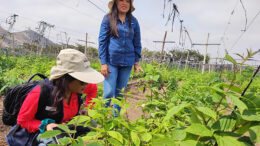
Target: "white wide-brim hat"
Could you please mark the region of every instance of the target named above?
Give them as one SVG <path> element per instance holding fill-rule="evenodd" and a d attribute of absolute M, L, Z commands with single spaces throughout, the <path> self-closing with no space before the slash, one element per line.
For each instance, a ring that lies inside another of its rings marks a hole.
<path fill-rule="evenodd" d="M 81 52 L 77 50 L 73 49 L 65 49 L 61 50 L 57 57 L 56 64 L 56 66 L 53 66 L 51 70 L 50 77 L 50 81 L 52 81 L 61 77 L 66 74 L 68 74 L 76 79 L 86 83 L 90 83 L 95 84 L 103 82 L 104 78 L 104 76 L 100 73 L 90 67 L 90 63 L 87 59 L 85 55 Z"/>
<path fill-rule="evenodd" d="M 110 10 L 111 11 L 114 4 L 115 0 L 112 0 L 108 3 L 108 7 Z M 133 5 L 133 1 L 135 0 L 132 0 L 132 7 L 131 11 L 133 12 L 135 9 Z"/>

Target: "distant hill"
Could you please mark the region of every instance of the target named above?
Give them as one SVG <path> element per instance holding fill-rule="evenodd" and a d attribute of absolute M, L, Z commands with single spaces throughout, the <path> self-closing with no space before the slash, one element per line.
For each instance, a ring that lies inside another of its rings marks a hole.
<path fill-rule="evenodd" d="M 38 33 L 30 29 L 27 30 L 19 32 L 16 32 L 12 35 L 14 35 L 14 46 L 17 47 L 23 44 L 23 43 L 34 44 L 38 44 L 41 46 L 54 46 L 58 45 L 53 42 L 45 37 L 43 37 Z M 1 27 L 0 28 L 0 48 L 8 47 L 12 47 L 13 45 L 13 36 L 6 30 Z"/>

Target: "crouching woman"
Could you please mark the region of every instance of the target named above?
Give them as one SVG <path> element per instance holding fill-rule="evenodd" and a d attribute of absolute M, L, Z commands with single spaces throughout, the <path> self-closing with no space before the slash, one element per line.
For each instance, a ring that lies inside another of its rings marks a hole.
<path fill-rule="evenodd" d="M 100 73 L 89 67 L 90 64 L 87 60 L 84 54 L 79 51 L 72 49 L 63 49 L 57 57 L 56 67 L 55 65 L 51 70 L 50 77 L 50 83 L 45 83 L 37 86 L 30 91 L 22 105 L 17 119 L 17 123 L 16 127 L 20 128 L 18 132 L 13 129 L 16 133 L 12 135 L 10 132 L 7 136 L 7 141 L 9 145 L 46 145 L 51 143 L 55 143 L 53 139 L 37 139 L 40 133 L 42 133 L 47 130 L 53 130 L 53 128 L 58 126 L 57 124 L 65 123 L 71 119 L 79 113 L 80 106 L 82 102 L 80 96 L 83 92 L 87 84 L 90 83 L 94 84 L 102 82 L 104 78 Z M 19 132 L 23 135 L 19 137 Z"/>

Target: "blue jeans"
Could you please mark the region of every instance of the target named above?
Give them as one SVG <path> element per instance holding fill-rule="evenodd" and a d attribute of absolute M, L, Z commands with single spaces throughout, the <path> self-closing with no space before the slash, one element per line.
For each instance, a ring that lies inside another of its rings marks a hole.
<path fill-rule="evenodd" d="M 53 138 L 49 138 L 47 139 L 37 139 L 38 145 L 39 146 L 48 146 L 50 144 L 57 144 L 57 141 Z M 38 136 L 39 137 L 41 134 L 38 135 Z"/>
<path fill-rule="evenodd" d="M 111 72 L 109 73 L 107 79 L 106 77 L 103 84 L 104 90 L 104 99 L 109 99 L 106 103 L 106 107 L 110 106 L 111 98 L 113 98 L 113 97 L 118 99 L 118 97 L 123 97 L 123 93 L 122 95 L 121 92 L 123 88 L 126 89 L 129 78 L 129 77 L 131 73 L 132 66 L 115 66 L 108 64 L 108 66 Z M 116 114 L 120 113 L 121 108 L 119 105 L 115 104 L 113 106 L 114 109 L 117 109 L 118 113 L 114 110 L 114 115 L 115 117 L 119 116 Z"/>

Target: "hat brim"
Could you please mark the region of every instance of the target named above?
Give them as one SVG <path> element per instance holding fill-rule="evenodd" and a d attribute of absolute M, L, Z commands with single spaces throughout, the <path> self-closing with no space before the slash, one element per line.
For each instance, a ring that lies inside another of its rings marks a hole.
<path fill-rule="evenodd" d="M 111 11 L 114 4 L 114 0 L 112 0 L 108 3 L 108 7 Z M 133 12 L 135 9 L 132 3 L 132 7 L 131 11 Z"/>
<path fill-rule="evenodd" d="M 77 72 L 67 73 L 70 75 L 76 79 L 77 79 L 83 82 L 88 83 L 97 84 L 103 82 L 104 78 L 104 76 L 102 74 L 91 68 L 89 68 L 85 69 L 85 70 L 81 72 Z"/>

